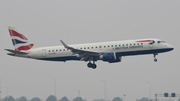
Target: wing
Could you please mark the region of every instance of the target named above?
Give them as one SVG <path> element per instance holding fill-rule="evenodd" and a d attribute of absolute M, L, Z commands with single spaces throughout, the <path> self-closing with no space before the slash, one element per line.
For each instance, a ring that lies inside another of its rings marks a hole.
<path fill-rule="evenodd" d="M 88 61 L 88 60 L 92 60 L 99 57 L 99 56 L 102 54 L 97 52 L 84 50 L 78 49 L 76 49 L 67 45 L 61 40 L 60 40 L 64 47 L 70 50 L 75 54 L 79 54 L 79 55 L 81 58 L 81 60 Z"/>

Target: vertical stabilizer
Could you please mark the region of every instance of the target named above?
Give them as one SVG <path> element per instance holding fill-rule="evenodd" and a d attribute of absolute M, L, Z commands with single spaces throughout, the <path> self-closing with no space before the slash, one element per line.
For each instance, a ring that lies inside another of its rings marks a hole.
<path fill-rule="evenodd" d="M 16 51 L 26 51 L 31 49 L 34 45 L 33 43 L 29 43 L 28 39 L 16 29 L 13 27 L 8 27 L 9 32 L 12 40 L 13 45 Z"/>

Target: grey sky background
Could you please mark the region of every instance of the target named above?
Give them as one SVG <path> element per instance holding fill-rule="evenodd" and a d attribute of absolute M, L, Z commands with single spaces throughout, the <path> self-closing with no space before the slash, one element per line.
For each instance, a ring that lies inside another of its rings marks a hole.
<path fill-rule="evenodd" d="M 146 82 L 151 82 L 152 89 L 151 90 L 151 98 L 155 98 L 154 94 L 162 94 L 166 92 L 170 93 L 174 92 L 180 95 L 179 64 L 180 66 L 179 58 L 180 40 L 179 42 L 180 24 L 180 0 L 119 0 L 0 0 L 0 34 L 1 32 L 0 43 L 1 48 L 0 51 L 1 60 L 0 73 L 2 95 L 3 99 L 6 95 L 6 86 L 8 89 L 8 95 L 11 95 L 16 98 L 21 96 L 25 96 L 29 99 L 35 97 L 39 97 L 44 100 L 50 95 L 54 93 L 54 82 L 52 78 L 56 78 L 57 96 L 58 99 L 66 95 L 70 100 L 78 96 L 78 92 L 80 89 L 80 96 L 90 101 L 94 99 L 99 99 L 104 98 L 104 82 L 101 81 L 106 79 L 106 85 L 108 93 L 108 99 L 112 100 L 114 97 L 118 96 L 123 97 L 123 94 L 126 94 L 126 100 L 134 101 L 143 97 L 149 97 L 149 84 Z M 99 61 L 97 63 L 97 69 L 93 70 L 86 67 L 87 62 L 71 61 L 65 63 L 61 62 L 53 62 L 34 60 L 7 56 L 4 49 L 9 48 L 14 49 L 6 26 L 14 26 L 32 42 L 36 44 L 36 46 L 44 46 L 61 45 L 59 40 L 61 39 L 68 44 L 75 44 L 97 42 L 112 41 L 133 39 L 146 38 L 158 38 L 163 40 L 172 45 L 176 49 L 170 52 L 157 55 L 158 62 L 154 64 L 153 55 L 138 56 L 124 57 L 121 63 L 110 64 L 105 62 Z"/>

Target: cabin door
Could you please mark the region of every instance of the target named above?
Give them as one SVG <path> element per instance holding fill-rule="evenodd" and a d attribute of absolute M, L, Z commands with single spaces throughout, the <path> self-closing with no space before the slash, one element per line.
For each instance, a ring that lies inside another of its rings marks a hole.
<path fill-rule="evenodd" d="M 155 42 L 153 41 L 152 40 L 149 44 L 149 48 L 152 49 Z"/>
<path fill-rule="evenodd" d="M 42 52 L 42 56 L 45 57 L 46 57 L 46 49 L 43 49 Z"/>

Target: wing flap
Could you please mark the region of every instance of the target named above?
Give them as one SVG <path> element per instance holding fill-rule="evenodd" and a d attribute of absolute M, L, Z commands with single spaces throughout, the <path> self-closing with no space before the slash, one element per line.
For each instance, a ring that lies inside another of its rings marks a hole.
<path fill-rule="evenodd" d="M 101 53 L 90 51 L 85 50 L 75 49 L 70 50 L 75 54 L 79 54 L 81 56 L 88 56 L 86 55 L 95 56 L 99 56 L 100 54 Z"/>

